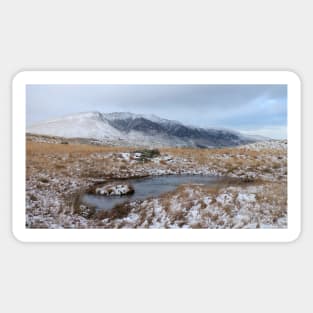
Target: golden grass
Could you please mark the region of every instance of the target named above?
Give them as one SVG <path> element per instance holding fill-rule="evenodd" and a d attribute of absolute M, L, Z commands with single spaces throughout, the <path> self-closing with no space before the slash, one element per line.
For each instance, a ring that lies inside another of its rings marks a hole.
<path fill-rule="evenodd" d="M 126 175 L 131 169 L 140 168 L 140 164 L 135 164 L 129 165 L 126 161 L 115 156 L 108 158 L 97 157 L 95 158 L 89 156 L 95 153 L 116 153 L 133 151 L 137 148 L 125 147 L 102 146 L 73 143 L 66 144 L 56 143 L 41 143 L 27 140 L 26 144 L 27 164 L 27 177 L 30 171 L 37 170 L 44 170 L 62 175 L 72 175 L 78 167 L 80 170 L 79 177 L 100 177 L 105 173 L 109 174 L 119 172 Z M 247 172 L 270 173 L 274 170 L 286 166 L 286 160 L 283 159 L 284 152 L 268 150 L 263 150 L 259 152 L 239 148 L 203 149 L 195 148 L 160 148 L 161 154 L 169 154 L 175 157 L 187 159 L 187 162 L 183 162 L 187 168 L 191 169 L 196 166 L 213 169 L 220 171 L 225 175 L 236 174 L 244 175 Z M 179 171 L 180 163 L 169 163 L 162 159 L 159 165 L 149 164 L 150 167 L 159 166 L 167 168 L 175 171 Z M 273 162 L 267 157 L 273 155 L 277 156 L 278 162 Z"/>
<path fill-rule="evenodd" d="M 131 148 L 119 147 L 114 147 L 79 144 L 61 144 L 41 143 L 30 141 L 28 140 L 26 144 L 26 169 L 27 177 L 34 172 L 44 172 L 58 174 L 64 176 L 78 175 L 81 177 L 98 177 L 102 176 L 106 173 L 111 173 L 116 168 L 122 171 L 127 171 L 127 164 L 122 160 L 116 159 L 115 157 L 103 159 L 104 158 L 91 158 L 89 156 L 95 153 L 118 153 L 132 150 Z M 79 173 L 75 172 L 77 169 L 81 169 Z"/>
<path fill-rule="evenodd" d="M 274 182 L 262 182 L 265 187 L 266 192 L 259 194 L 256 195 L 257 200 L 266 202 L 275 203 L 280 205 L 287 206 L 287 185 L 286 183 Z M 283 195 L 281 197 L 277 196 L 279 195 Z"/>
<path fill-rule="evenodd" d="M 167 153 L 179 156 L 188 157 L 206 158 L 215 155 L 221 155 L 223 154 L 231 156 L 234 155 L 244 155 L 250 157 L 256 158 L 261 154 L 277 156 L 283 153 L 279 150 L 269 149 L 263 149 L 259 151 L 252 150 L 238 147 L 214 148 L 215 149 L 193 148 L 181 148 L 170 147 L 166 148 L 160 148 L 160 152 Z"/>
<path fill-rule="evenodd" d="M 121 147 L 105 146 L 101 146 L 82 144 L 60 144 L 40 143 L 31 141 L 27 141 L 26 146 L 26 152 L 29 156 L 29 154 L 39 154 L 37 153 L 46 154 L 68 154 L 72 153 L 84 155 L 87 155 L 91 153 L 105 153 L 124 152 L 127 148 L 127 151 L 131 151 L 136 149 Z"/>
<path fill-rule="evenodd" d="M 164 148 L 160 149 L 161 153 L 167 153 L 177 157 L 180 157 L 188 159 L 200 166 L 205 166 L 218 169 L 223 169 L 225 174 L 231 174 L 239 171 L 248 172 L 246 171 L 259 172 L 263 172 L 262 166 L 267 165 L 269 174 L 273 170 L 271 170 L 273 163 L 268 157 L 274 156 L 281 160 L 286 152 L 280 150 L 266 149 L 259 151 L 253 151 L 246 148 L 237 148 L 202 149 L 194 148 Z M 281 162 L 275 162 L 273 168 L 276 169 L 286 166 L 286 161 L 282 160 Z"/>
<path fill-rule="evenodd" d="M 189 209 L 193 206 L 193 201 L 199 199 L 198 194 L 204 194 L 213 198 L 217 196 L 219 192 L 219 190 L 227 185 L 227 183 L 220 184 L 215 186 L 216 187 L 211 186 L 192 184 L 186 184 L 178 186 L 175 190 L 163 194 L 159 196 L 160 202 L 166 211 L 171 210 L 172 208 L 172 200 L 177 199 L 180 204 L 181 204 L 182 208 Z M 193 193 L 188 192 L 192 189 Z M 201 206 L 203 207 L 206 205 L 204 204 Z"/>

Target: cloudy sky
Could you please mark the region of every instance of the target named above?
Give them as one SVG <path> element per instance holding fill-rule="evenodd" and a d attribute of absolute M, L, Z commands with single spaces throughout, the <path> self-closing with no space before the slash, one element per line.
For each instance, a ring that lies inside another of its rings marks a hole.
<path fill-rule="evenodd" d="M 73 113 L 94 111 L 105 112 L 129 112 L 143 114 L 153 114 L 161 117 L 180 121 L 186 124 L 207 128 L 213 127 L 234 129 L 249 134 L 262 135 L 277 139 L 286 138 L 287 114 L 287 85 L 282 85 L 27 85 L 26 109 L 27 127 L 38 122 L 68 115 Z"/>

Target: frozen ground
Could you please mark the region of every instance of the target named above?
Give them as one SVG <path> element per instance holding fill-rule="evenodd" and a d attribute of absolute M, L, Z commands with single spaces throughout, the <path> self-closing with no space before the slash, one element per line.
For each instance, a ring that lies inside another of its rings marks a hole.
<path fill-rule="evenodd" d="M 33 228 L 232 228 L 287 228 L 287 141 L 266 141 L 235 148 L 211 149 L 161 149 L 161 154 L 150 159 L 143 159 L 138 151 L 128 148 L 117 148 L 69 143 L 55 137 L 29 136 L 27 143 L 26 213 L 26 227 Z M 238 178 L 238 182 L 232 184 L 228 183 L 215 188 L 210 188 L 205 185 L 182 185 L 174 191 L 161 196 L 131 203 L 117 207 L 110 212 L 96 211 L 79 203 L 79 195 L 97 184 L 104 185 L 115 178 L 141 177 L 155 175 L 169 175 L 171 174 L 215 175 Z"/>

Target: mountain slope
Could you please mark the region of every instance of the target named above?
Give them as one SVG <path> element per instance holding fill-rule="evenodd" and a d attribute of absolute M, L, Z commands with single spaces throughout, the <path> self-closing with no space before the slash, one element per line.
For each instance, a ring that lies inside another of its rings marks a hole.
<path fill-rule="evenodd" d="M 36 134 L 49 135 L 71 138 L 93 138 L 97 139 L 114 138 L 118 138 L 120 134 L 118 130 L 109 125 L 108 121 L 104 119 L 101 113 L 95 112 L 89 113 L 82 113 L 48 121 L 39 123 L 32 126 L 27 129 L 28 132 Z"/>
<path fill-rule="evenodd" d="M 187 126 L 179 122 L 160 118 L 153 115 L 142 115 L 125 112 L 111 113 L 106 114 L 97 112 L 92 112 L 88 113 L 82 113 L 40 123 L 32 126 L 27 129 L 27 133 L 65 137 L 68 138 L 83 138 L 96 139 L 106 144 L 136 146 L 152 146 L 157 147 L 168 146 L 191 147 L 212 147 L 235 146 L 254 142 L 259 140 L 250 136 L 245 136 L 235 131 L 216 129 L 207 129 Z"/>

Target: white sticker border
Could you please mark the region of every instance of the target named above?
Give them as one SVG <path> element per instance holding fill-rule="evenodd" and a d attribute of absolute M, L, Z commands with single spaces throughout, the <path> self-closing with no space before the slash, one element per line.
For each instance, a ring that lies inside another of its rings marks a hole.
<path fill-rule="evenodd" d="M 13 78 L 12 87 L 12 220 L 12 231 L 16 239 L 23 242 L 290 242 L 295 240 L 299 237 L 301 229 L 301 83 L 298 75 L 290 71 L 24 71 L 19 73 Z M 284 84 L 288 85 L 288 222 L 288 228 L 284 229 L 26 229 L 25 224 L 25 185 L 26 169 L 25 162 L 26 90 L 27 84 Z"/>

